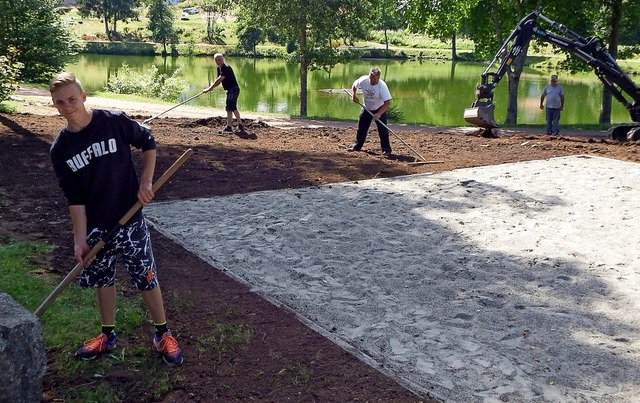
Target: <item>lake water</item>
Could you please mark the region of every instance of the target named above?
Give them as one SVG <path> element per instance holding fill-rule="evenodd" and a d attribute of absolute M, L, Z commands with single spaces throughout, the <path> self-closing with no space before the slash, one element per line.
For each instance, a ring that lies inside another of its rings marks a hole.
<path fill-rule="evenodd" d="M 360 108 L 343 92 L 329 92 L 323 90 L 350 88 L 355 78 L 368 73 L 369 67 L 378 66 L 382 71 L 382 79 L 387 82 L 393 97 L 392 103 L 402 114 L 402 123 L 444 126 L 468 126 L 463 117 L 464 110 L 474 101 L 475 88 L 486 65 L 478 63 L 457 63 L 437 61 L 358 60 L 334 67 L 330 74 L 322 70 L 309 72 L 308 85 L 308 116 L 336 119 L 356 120 Z M 288 65 L 284 60 L 237 58 L 227 57 L 226 61 L 233 67 L 241 87 L 239 111 L 298 115 L 300 107 L 299 94 L 299 70 L 297 65 Z M 145 72 L 153 64 L 161 71 L 169 74 L 177 68 L 181 69 L 180 75 L 190 83 L 181 97 L 182 101 L 198 93 L 216 79 L 216 71 L 213 57 L 182 57 L 172 58 L 133 56 L 94 55 L 83 54 L 66 69 L 75 72 L 89 92 L 105 88 L 109 76 L 115 74 L 125 61 L 135 71 Z M 566 101 L 560 124 L 598 124 L 603 86 L 593 73 L 566 76 L 560 71 L 560 83 L 564 88 Z M 528 69 L 524 72 L 519 86 L 518 123 L 544 125 L 544 112 L 539 109 L 539 96 L 551 72 Z M 220 87 L 195 99 L 189 104 L 224 109 L 225 94 Z M 495 90 L 496 121 L 502 123 L 506 114 L 508 81 L 506 76 Z M 612 123 L 629 122 L 630 118 L 625 108 L 613 99 Z"/>

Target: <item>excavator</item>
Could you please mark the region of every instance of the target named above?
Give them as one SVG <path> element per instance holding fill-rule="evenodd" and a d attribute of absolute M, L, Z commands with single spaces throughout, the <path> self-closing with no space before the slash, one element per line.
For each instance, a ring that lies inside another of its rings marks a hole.
<path fill-rule="evenodd" d="M 481 133 L 482 137 L 494 137 L 492 130 L 499 127 L 494 118 L 493 90 L 508 71 L 510 66 L 534 36 L 565 51 L 593 68 L 596 75 L 616 100 L 622 103 L 629 113 L 633 123 L 615 125 L 609 129 L 609 138 L 622 141 L 640 141 L 640 89 L 623 71 L 608 51 L 602 40 L 596 37 L 583 37 L 562 25 L 546 17 L 536 10 L 521 20 L 497 53 L 493 60 L 481 75 L 481 83 L 476 86 L 476 98 L 472 105 L 464 110 L 464 118 L 467 122 L 483 129 Z M 539 26 L 540 21 L 546 22 L 552 29 L 544 29 Z"/>

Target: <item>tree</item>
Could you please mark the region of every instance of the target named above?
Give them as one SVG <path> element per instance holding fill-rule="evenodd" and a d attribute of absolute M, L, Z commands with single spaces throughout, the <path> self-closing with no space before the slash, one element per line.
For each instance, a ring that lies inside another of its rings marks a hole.
<path fill-rule="evenodd" d="M 623 30 L 625 38 L 631 37 L 638 31 L 634 26 L 640 18 L 640 6 L 638 2 L 627 0 L 609 0 L 597 3 L 585 0 L 565 0 L 561 3 L 548 1 L 526 1 L 502 3 L 498 0 L 493 0 L 494 5 L 499 7 L 492 9 L 492 15 L 497 17 L 498 21 L 505 21 L 503 16 L 519 15 L 520 10 L 541 8 L 543 14 L 585 37 L 594 36 L 603 38 L 612 57 L 616 59 Z M 516 124 L 515 108 L 517 93 L 512 86 L 512 73 L 518 76 L 521 71 L 519 60 L 515 61 L 509 75 L 510 81 L 509 95 L 506 123 Z M 602 106 L 599 120 L 600 124 L 610 124 L 612 94 L 607 91 L 603 91 Z M 581 70 L 590 70 L 589 66 L 577 62 L 567 55 L 567 59 L 562 65 Z M 486 35 L 473 35 L 477 50 L 479 44 L 482 49 L 482 43 L 486 44 L 490 42 Z M 478 34 L 480 25 L 472 24 Z M 495 35 L 500 38 L 500 33 L 496 28 Z M 562 52 L 558 48 L 556 52 Z M 506 10 L 515 10 L 510 12 Z"/>
<path fill-rule="evenodd" d="M 608 47 L 608 51 L 615 60 L 617 58 L 618 46 L 620 39 L 620 24 L 622 20 L 622 16 L 623 12 L 622 8 L 622 0 L 613 0 L 603 2 L 602 5 L 608 9 L 608 18 L 609 20 L 607 26 L 610 28 L 607 37 Z M 599 123 L 610 125 L 611 121 L 612 95 L 609 91 L 603 91 L 601 111 L 599 117 Z"/>
<path fill-rule="evenodd" d="M 140 4 L 140 0 L 78 0 L 78 9 L 81 15 L 86 17 L 93 15 L 104 20 L 105 32 L 108 38 L 112 40 L 114 34 L 117 34 L 117 22 L 121 21 L 125 22 L 130 19 L 139 17 L 136 9 Z M 109 25 L 111 23 L 111 29 Z"/>
<path fill-rule="evenodd" d="M 557 20 L 563 25 L 577 28 L 589 26 L 589 17 L 595 3 L 584 0 L 565 0 L 561 3 L 555 2 L 544 3 L 540 0 L 524 0 L 516 1 L 492 0 L 487 11 L 487 4 L 479 2 L 472 9 L 465 24 L 469 37 L 474 40 L 476 54 L 483 56 L 492 56 L 521 19 L 535 9 L 541 9 L 544 15 Z M 517 108 L 518 86 L 527 55 L 529 44 L 525 45 L 513 63 L 508 66 L 508 71 L 505 75 L 509 80 L 507 107 L 505 124 L 517 124 Z M 537 39 L 533 36 L 531 46 L 537 46 Z M 576 28 L 572 28 L 577 32 Z"/>
<path fill-rule="evenodd" d="M 149 16 L 149 22 L 148 27 L 152 34 L 153 40 L 163 44 L 163 56 L 167 55 L 166 47 L 167 43 L 175 44 L 177 41 L 177 36 L 173 24 L 174 17 L 172 9 L 168 5 L 167 0 L 150 0 L 148 16 Z"/>
<path fill-rule="evenodd" d="M 238 45 L 243 49 L 247 51 L 252 51 L 255 55 L 257 44 L 263 41 L 264 35 L 260 28 L 252 27 L 240 27 L 238 31 Z"/>
<path fill-rule="evenodd" d="M 584 0 L 565 0 L 561 2 L 534 0 L 492 0 L 488 3 L 477 0 L 414 0 L 403 3 L 402 10 L 412 31 L 423 30 L 429 34 L 440 38 L 450 36 L 453 43 L 452 56 L 455 60 L 455 35 L 463 30 L 466 35 L 474 41 L 476 56 L 492 58 L 519 21 L 526 15 L 536 9 L 541 9 L 542 13 L 586 37 L 594 34 L 607 39 L 609 51 L 616 58 L 618 45 L 621 37 L 632 38 L 637 34 L 637 22 L 640 18 L 640 2 L 628 0 L 609 0 L 602 2 L 595 2 Z M 517 124 L 517 89 L 528 52 L 527 45 L 511 65 L 506 75 L 509 82 L 506 119 L 504 124 Z M 611 95 L 605 91 L 600 122 L 609 123 L 611 108 Z M 569 60 L 562 65 L 585 70 L 590 67 Z M 595 28 L 599 26 L 606 27 L 600 32 Z M 537 46 L 536 37 L 530 46 Z"/>
<path fill-rule="evenodd" d="M 640 2 L 631 1 L 623 2 L 624 9 L 620 29 L 621 33 L 620 40 L 622 45 L 635 45 L 636 47 L 635 51 L 637 54 L 640 50 L 640 29 L 638 29 L 638 22 L 640 18 Z"/>
<path fill-rule="evenodd" d="M 11 47 L 6 55 L 0 55 L 0 102 L 7 100 L 11 95 L 15 89 L 14 85 L 21 70 L 23 65 L 14 61 L 17 51 L 15 48 Z"/>
<path fill-rule="evenodd" d="M 470 9 L 477 1 L 473 0 L 417 0 L 403 2 L 400 9 L 406 20 L 410 31 L 415 32 L 424 32 L 433 37 L 442 41 L 446 41 L 451 40 L 452 60 L 458 60 L 456 45 L 456 39 L 469 15 Z"/>
<path fill-rule="evenodd" d="M 492 57 L 501 46 L 506 38 L 505 32 L 511 32 L 519 20 L 535 7 L 531 4 L 531 9 L 527 11 L 526 3 L 532 3 L 525 0 L 517 1 L 493 0 L 489 2 L 481 2 L 477 0 L 417 0 L 405 2 L 402 7 L 402 11 L 407 21 L 409 29 L 415 32 L 424 32 L 443 41 L 451 39 L 452 47 L 452 57 L 454 61 L 458 58 L 456 50 L 456 38 L 464 27 L 468 36 L 474 41 L 476 57 Z M 526 46 L 514 63 L 509 66 L 508 78 L 509 84 L 509 96 L 507 102 L 507 117 L 505 123 L 515 123 L 517 119 L 517 88 L 527 52 Z"/>
<path fill-rule="evenodd" d="M 202 10 L 206 12 L 207 24 L 207 32 L 206 34 L 207 42 L 213 44 L 224 44 L 221 34 L 222 30 L 216 28 L 216 21 L 218 17 L 223 16 L 227 13 L 232 5 L 231 0 L 198 0 Z"/>
<path fill-rule="evenodd" d="M 295 44 L 290 49 L 289 61 L 299 63 L 300 81 L 300 116 L 307 116 L 307 75 L 309 69 L 320 68 L 334 65 L 343 60 L 345 55 L 330 45 L 339 38 L 346 38 L 361 34 L 361 28 L 366 20 L 370 22 L 375 15 L 371 12 L 379 5 L 377 0 L 302 0 L 298 1 L 282 0 L 240 0 L 241 12 L 242 16 L 253 26 L 259 27 L 268 32 L 273 33 L 284 42 Z"/>
<path fill-rule="evenodd" d="M 379 19 L 375 26 L 375 28 L 383 30 L 384 34 L 385 45 L 385 49 L 389 50 L 388 30 L 395 30 L 399 29 L 403 27 L 404 23 L 403 17 L 398 13 L 400 7 L 392 3 L 389 5 L 394 7 L 383 7 L 381 10 L 381 14 Z"/>
<path fill-rule="evenodd" d="M 598 16 L 599 20 L 604 22 L 600 24 L 595 25 L 604 27 L 596 34 L 606 40 L 608 51 L 615 60 L 618 56 L 618 48 L 624 38 L 631 38 L 635 35 L 638 35 L 637 25 L 640 18 L 640 6 L 637 1 L 619 0 L 608 0 L 601 3 L 600 12 Z M 612 93 L 603 90 L 601 113 L 600 111 L 599 124 L 611 125 Z M 630 21 L 636 22 L 629 25 Z"/>
<path fill-rule="evenodd" d="M 21 81 L 40 82 L 48 82 L 52 75 L 61 71 L 75 53 L 76 47 L 69 32 L 63 26 L 60 16 L 54 10 L 59 2 L 55 0 L 28 0 L 14 1 L 0 0 L 2 11 L 0 15 L 0 55 L 11 55 L 10 49 L 15 49 L 10 62 L 15 65 L 19 63 L 23 66 L 16 78 Z"/>

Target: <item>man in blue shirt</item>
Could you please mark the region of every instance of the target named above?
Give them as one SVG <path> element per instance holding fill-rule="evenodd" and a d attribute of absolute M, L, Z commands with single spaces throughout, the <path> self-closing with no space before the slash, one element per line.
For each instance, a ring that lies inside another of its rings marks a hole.
<path fill-rule="evenodd" d="M 540 100 L 540 109 L 545 109 L 545 98 L 546 100 L 546 134 L 555 135 L 559 135 L 559 125 L 560 113 L 563 109 L 564 105 L 564 92 L 562 87 L 557 83 L 558 79 L 557 75 L 552 75 L 550 79 L 550 84 L 544 87 Z"/>

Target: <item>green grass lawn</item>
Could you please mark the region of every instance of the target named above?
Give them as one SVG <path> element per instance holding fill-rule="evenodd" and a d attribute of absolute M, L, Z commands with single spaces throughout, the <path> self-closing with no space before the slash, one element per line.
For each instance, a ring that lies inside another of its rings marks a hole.
<path fill-rule="evenodd" d="M 425 51 L 430 50 L 443 50 L 450 54 L 450 43 L 437 40 L 423 35 L 398 31 L 388 31 L 389 49 L 398 51 L 411 52 L 421 49 Z M 174 13 L 175 17 L 174 26 L 179 32 L 179 42 L 184 43 L 190 43 L 201 44 L 205 43 L 207 24 L 206 13 L 200 12 L 189 16 L 189 20 L 181 20 L 182 7 L 174 6 Z M 95 38 L 99 40 L 107 40 L 104 23 L 99 18 L 82 18 L 75 7 L 64 15 L 63 19 L 76 38 Z M 150 41 L 151 33 L 148 29 L 148 19 L 143 11 L 139 19 L 126 22 L 118 22 L 117 31 L 128 40 Z M 222 40 L 226 46 L 236 46 L 238 42 L 236 31 L 236 18 L 227 16 L 216 20 L 217 26 L 222 29 Z M 384 49 L 386 45 L 384 41 L 384 32 L 375 30 L 372 34 L 372 40 L 357 42 L 355 47 Z M 470 52 L 473 48 L 473 41 L 462 39 L 458 41 L 457 48 L 459 52 Z M 262 46 L 271 47 L 275 45 L 267 43 Z"/>
<path fill-rule="evenodd" d="M 49 372 L 50 376 L 62 379 L 81 379 L 91 373 L 95 379 L 117 368 L 126 368 L 144 375 L 146 384 L 152 385 L 151 390 L 156 390 L 158 396 L 171 389 L 177 375 L 169 373 L 163 364 L 148 354 L 147 348 L 120 349 L 107 359 L 90 362 L 76 359 L 73 354 L 86 338 L 94 336 L 100 326 L 94 290 L 81 288 L 71 283 L 59 296 L 43 314 L 40 319 L 47 351 Z M 9 295 L 30 312 L 34 312 L 57 285 L 60 279 L 51 277 L 35 264 L 42 256 L 52 252 L 48 244 L 12 241 L 8 243 L 0 243 L 0 291 Z M 68 402 L 101 402 L 124 401 L 127 391 L 112 388 L 102 385 L 97 388 L 90 384 L 79 382 L 78 385 L 69 384 L 58 391 Z M 127 296 L 119 292 L 118 299 L 118 334 L 124 337 L 147 322 L 146 310 L 139 294 Z M 70 260 L 70 270 L 74 262 Z"/>

